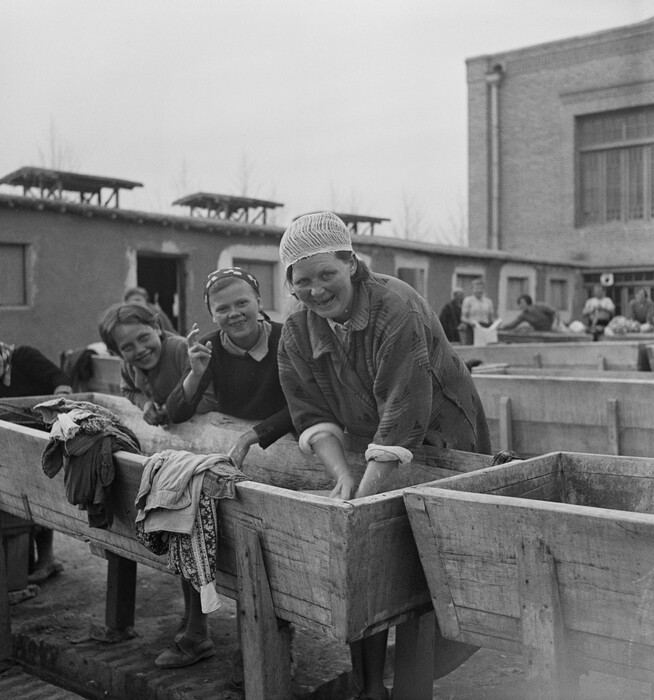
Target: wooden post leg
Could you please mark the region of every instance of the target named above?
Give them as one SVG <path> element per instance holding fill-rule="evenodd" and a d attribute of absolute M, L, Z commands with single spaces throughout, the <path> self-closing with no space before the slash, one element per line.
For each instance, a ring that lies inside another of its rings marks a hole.
<path fill-rule="evenodd" d="M 136 576 L 137 566 L 135 562 L 114 554 L 108 554 L 106 607 L 105 614 L 105 623 L 110 630 L 125 630 L 134 626 L 135 612 Z"/>
<path fill-rule="evenodd" d="M 431 700 L 433 693 L 433 686 L 435 659 L 436 620 L 434 612 L 430 612 L 419 617 L 411 619 L 401 624 L 396 627 L 394 684 L 393 689 L 393 700 Z"/>
<path fill-rule="evenodd" d="M 290 649 L 288 625 L 276 617 L 257 532 L 249 527 L 237 526 L 235 530 L 236 554 L 241 640 L 243 656 L 245 681 L 245 695 L 248 700 L 287 700 L 292 696 L 290 670 Z"/>
<path fill-rule="evenodd" d="M 620 436 L 619 413 L 619 406 L 618 399 L 613 398 L 607 400 L 607 426 L 608 450 L 608 454 L 613 455 L 620 455 Z"/>
<path fill-rule="evenodd" d="M 2 530 L 0 527 L 0 661 L 3 661 L 11 657 L 13 649 L 10 616 L 8 588 L 8 576 L 4 543 L 2 535 Z"/>
<path fill-rule="evenodd" d="M 554 559 L 543 541 L 533 536 L 525 536 L 517 550 L 523 653 L 527 686 L 527 700 L 572 700 L 578 697 L 578 676 L 574 672 L 568 656 L 572 651 L 566 647 L 564 626 Z"/>

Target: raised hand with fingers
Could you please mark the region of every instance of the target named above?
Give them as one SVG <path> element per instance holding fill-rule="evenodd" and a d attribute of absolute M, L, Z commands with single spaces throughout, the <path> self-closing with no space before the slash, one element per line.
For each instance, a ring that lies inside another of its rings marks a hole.
<path fill-rule="evenodd" d="M 200 333 L 197 323 L 194 323 L 192 328 L 187 337 L 189 348 L 188 353 L 191 370 L 196 376 L 201 377 L 204 373 L 209 365 L 211 357 L 212 345 L 209 340 L 204 344 L 198 342 L 198 337 Z"/>

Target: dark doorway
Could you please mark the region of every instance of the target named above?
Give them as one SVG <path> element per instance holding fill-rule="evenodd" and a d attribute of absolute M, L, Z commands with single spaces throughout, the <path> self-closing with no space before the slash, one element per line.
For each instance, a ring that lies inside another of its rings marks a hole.
<path fill-rule="evenodd" d="M 177 330 L 181 333 L 186 333 L 185 303 L 183 277 L 183 258 L 176 256 L 172 256 L 150 253 L 137 253 L 137 284 L 148 291 L 151 302 L 159 305 L 168 316 Z"/>

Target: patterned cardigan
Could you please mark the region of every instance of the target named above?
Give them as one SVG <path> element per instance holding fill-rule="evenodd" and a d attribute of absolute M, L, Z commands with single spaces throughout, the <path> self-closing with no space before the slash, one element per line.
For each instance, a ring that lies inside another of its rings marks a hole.
<path fill-rule="evenodd" d="M 468 370 L 446 338 L 436 313 L 414 289 L 396 278 L 372 273 L 369 278 L 355 284 L 352 315 L 348 323 L 345 344 L 339 340 L 327 321 L 304 307 L 291 315 L 284 325 L 279 350 L 280 377 L 295 426 L 300 433 L 322 422 L 334 423 L 352 434 L 367 438 L 374 444 L 411 449 L 423 443 L 474 452 L 490 453 L 490 439 L 484 411 Z"/>

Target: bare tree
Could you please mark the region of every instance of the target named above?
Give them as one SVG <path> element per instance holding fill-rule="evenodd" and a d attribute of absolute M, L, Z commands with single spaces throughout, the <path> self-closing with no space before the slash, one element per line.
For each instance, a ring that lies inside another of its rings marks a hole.
<path fill-rule="evenodd" d="M 451 245 L 466 246 L 468 242 L 468 230 L 467 205 L 463 195 L 459 193 L 454 203 L 450 206 L 447 218 L 444 224 L 439 225 L 436 232 L 439 239 Z"/>
<path fill-rule="evenodd" d="M 402 195 L 401 206 L 401 214 L 399 224 L 392 227 L 395 235 L 400 238 L 419 241 L 425 241 L 429 239 L 430 235 L 429 229 L 424 225 L 424 216 L 420 207 L 416 204 L 414 199 L 408 195 L 405 190 Z"/>
<path fill-rule="evenodd" d="M 360 195 L 353 189 L 345 196 L 338 192 L 333 182 L 330 182 L 330 207 L 332 211 L 339 211 L 343 213 L 354 214 L 362 213 L 362 205 Z"/>
<path fill-rule="evenodd" d="M 70 144 L 64 141 L 61 137 L 53 119 L 51 117 L 45 144 L 38 147 L 38 154 L 39 162 L 42 167 L 55 170 L 74 171 L 78 171 L 80 167 L 80 162 L 79 158 Z"/>
<path fill-rule="evenodd" d="M 253 161 L 248 156 L 245 150 L 243 149 L 238 173 L 234 181 L 234 188 L 241 197 L 255 197 L 258 188 L 253 185 L 253 175 L 255 168 Z"/>

